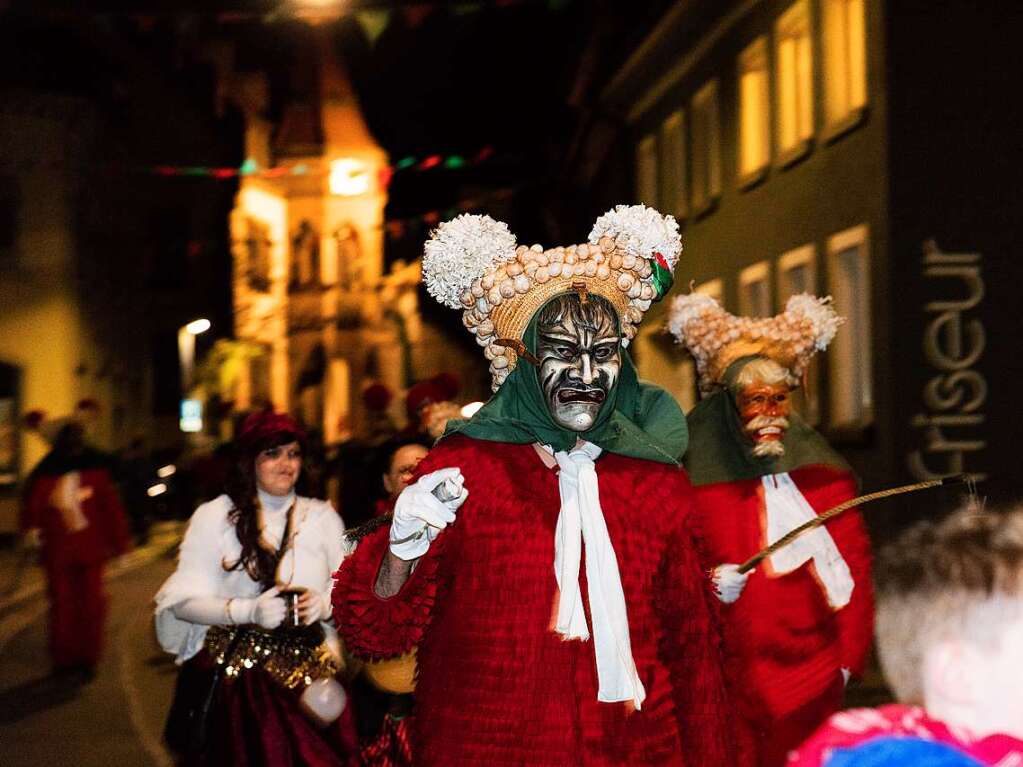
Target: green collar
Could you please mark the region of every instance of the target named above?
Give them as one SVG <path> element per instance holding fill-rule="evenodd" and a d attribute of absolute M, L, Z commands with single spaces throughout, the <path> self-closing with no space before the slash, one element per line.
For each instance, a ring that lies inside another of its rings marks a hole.
<path fill-rule="evenodd" d="M 749 447 L 749 440 L 743 431 L 733 392 L 735 375 L 748 358 L 742 358 L 731 365 L 725 375 L 725 385 L 698 403 L 687 416 L 689 431 L 692 436 L 690 449 L 684 457 L 684 465 L 694 486 L 751 479 L 777 473 L 788 472 L 807 465 L 830 465 L 845 471 L 852 471 L 844 459 L 828 445 L 824 438 L 794 412 L 789 415 L 790 426 L 783 439 L 784 455 L 777 457 L 755 457 Z"/>
<path fill-rule="evenodd" d="M 665 391 L 651 384 L 639 381 L 634 365 L 626 350 L 621 351 L 622 364 L 618 381 L 602 407 L 592 428 L 582 433 L 563 429 L 552 420 L 543 396 L 535 367 L 521 359 L 494 396 L 468 421 L 450 422 L 444 436 L 460 434 L 482 440 L 521 444 L 538 443 L 552 446 L 555 451 L 569 451 L 579 438 L 597 445 L 606 452 L 678 466 L 688 443 L 688 432 L 685 417 L 674 399 Z M 524 334 L 523 342 L 532 354 L 536 351 L 536 314 Z"/>

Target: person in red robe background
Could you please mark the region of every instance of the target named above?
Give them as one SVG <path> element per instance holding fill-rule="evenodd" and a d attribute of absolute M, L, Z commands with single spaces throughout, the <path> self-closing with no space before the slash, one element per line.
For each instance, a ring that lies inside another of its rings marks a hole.
<path fill-rule="evenodd" d="M 857 481 L 847 465 L 791 408 L 790 397 L 814 353 L 827 347 L 841 321 L 828 303 L 805 294 L 791 298 L 785 312 L 773 318 L 738 318 L 728 314 L 710 297 L 694 294 L 676 298 L 669 327 L 696 359 L 705 396 L 689 414 L 690 448 L 684 460 L 696 493 L 696 512 L 721 602 L 729 676 L 740 713 L 743 765 L 775 767 L 841 704 L 849 677 L 862 673 L 872 637 L 873 609 L 869 543 L 858 511 L 848 511 L 776 552 L 750 573 L 739 574 L 739 564 L 796 527 L 857 494 Z"/>
<path fill-rule="evenodd" d="M 392 525 L 365 536 L 337 573 L 333 597 L 336 622 L 350 652 L 371 660 L 391 658 L 418 646 L 418 675 L 412 741 L 415 765 L 687 765 L 698 767 L 734 765 L 711 582 L 702 570 L 690 526 L 692 490 L 679 462 L 686 440 L 685 420 L 668 393 L 640 382 L 624 347 L 652 300 L 670 286 L 670 270 L 681 248 L 674 220 L 640 206 L 620 207 L 597 222 L 588 244 L 550 250 L 517 248 L 506 226 L 487 217 L 464 216 L 442 225 L 428 244 L 423 268 L 429 291 L 452 307 L 465 308 L 464 319 L 490 359 L 496 395 L 468 421 L 450 425 L 396 503 Z"/>
<path fill-rule="evenodd" d="M 50 650 L 55 673 L 81 675 L 83 679 L 90 679 L 101 657 L 107 604 L 103 586 L 104 563 L 111 558 L 127 553 L 131 547 L 130 528 L 111 475 L 106 457 L 85 445 L 82 425 L 74 420 L 50 422 L 50 430 L 56 433 L 52 449 L 34 469 L 26 487 L 20 525 L 27 537 L 40 540 L 50 599 L 49 634 Z"/>

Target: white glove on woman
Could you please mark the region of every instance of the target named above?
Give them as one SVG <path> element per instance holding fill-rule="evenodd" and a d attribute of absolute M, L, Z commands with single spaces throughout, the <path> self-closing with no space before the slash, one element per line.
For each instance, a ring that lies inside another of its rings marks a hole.
<path fill-rule="evenodd" d="M 405 488 L 396 501 L 390 532 L 390 551 L 398 558 L 407 561 L 416 559 L 424 555 L 437 534 L 455 520 L 455 513 L 468 496 L 468 491 L 463 487 L 464 479 L 458 467 L 449 467 L 423 476 L 416 483 Z"/>
<path fill-rule="evenodd" d="M 269 630 L 277 627 L 282 623 L 286 612 L 286 605 L 278 595 L 280 590 L 275 586 L 255 598 L 192 597 L 173 606 L 172 611 L 178 619 L 204 625 L 239 625 L 253 623 Z"/>
<path fill-rule="evenodd" d="M 716 593 L 720 601 L 726 604 L 734 603 L 740 596 L 746 584 L 750 572 L 738 573 L 739 564 L 722 564 L 714 569 L 712 575 Z"/>
<path fill-rule="evenodd" d="M 235 599 L 229 606 L 230 616 L 236 624 L 255 624 L 267 630 L 275 629 L 282 623 L 285 617 L 287 608 L 283 599 L 279 597 L 279 587 L 274 587 L 262 593 L 259 597 L 247 599 Z"/>

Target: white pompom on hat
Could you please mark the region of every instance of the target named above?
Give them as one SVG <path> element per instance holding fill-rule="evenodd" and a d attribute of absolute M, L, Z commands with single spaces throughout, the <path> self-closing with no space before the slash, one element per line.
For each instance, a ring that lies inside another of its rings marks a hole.
<path fill-rule="evenodd" d="M 633 338 L 645 312 L 671 288 L 671 275 L 682 248 L 677 221 L 643 205 L 619 206 L 597 219 L 587 243 L 551 248 L 518 246 L 507 225 L 486 216 L 464 214 L 439 226 L 424 246 L 423 277 L 429 293 L 446 306 L 463 309 L 463 323 L 476 339 L 490 363 L 494 391 L 499 388 L 524 352 L 523 336 L 533 315 L 553 297 L 571 293 L 599 295 L 608 301 L 618 314 L 625 346 Z"/>
<path fill-rule="evenodd" d="M 828 347 L 844 319 L 838 316 L 831 304 L 831 296 L 820 298 L 805 293 L 790 297 L 783 312 L 773 317 L 760 318 L 738 317 L 727 312 L 711 297 L 696 292 L 676 297 L 671 306 L 668 327 L 679 343 L 687 348 L 696 361 L 701 391 L 709 392 L 721 383 L 726 370 L 734 361 L 746 356 L 763 356 L 773 360 L 787 370 L 794 386 L 798 383 L 814 355 Z"/>

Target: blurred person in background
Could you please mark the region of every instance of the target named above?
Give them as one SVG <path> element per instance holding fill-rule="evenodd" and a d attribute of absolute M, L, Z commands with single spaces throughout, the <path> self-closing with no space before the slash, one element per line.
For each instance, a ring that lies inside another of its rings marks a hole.
<path fill-rule="evenodd" d="M 41 557 L 47 580 L 50 603 L 49 642 L 54 673 L 90 680 L 101 657 L 107 604 L 103 586 L 104 565 L 110 558 L 124 554 L 132 548 L 129 526 L 110 471 L 108 457 L 86 445 L 82 426 L 74 417 L 44 421 L 41 416 L 34 422 L 41 434 L 52 442 L 52 449 L 33 470 L 26 484 L 20 526 L 30 546 L 41 546 Z"/>
<path fill-rule="evenodd" d="M 432 436 L 428 430 L 429 424 L 426 418 L 428 407 L 440 403 L 452 403 L 458 395 L 461 385 L 457 377 L 450 373 L 441 373 L 431 378 L 421 381 L 410 387 L 406 395 L 406 408 L 407 422 L 405 427 L 398 436 L 409 437 L 419 435 L 434 440 L 440 435 Z"/>
<path fill-rule="evenodd" d="M 138 545 L 143 545 L 148 541 L 150 527 L 153 521 L 150 511 L 151 499 L 147 491 L 158 479 L 157 471 L 142 436 L 135 436 L 118 457 L 116 476 L 122 498 L 127 509 L 131 523 L 132 532 Z"/>
<path fill-rule="evenodd" d="M 224 494 L 197 508 L 182 542 L 177 569 L 156 595 L 156 629 L 161 645 L 183 665 L 166 729 L 167 741 L 191 763 L 225 765 L 347 765 L 356 759 L 355 731 L 341 688 L 325 708 L 317 705 L 318 690 L 330 687 L 341 666 L 340 649 L 330 618 L 331 577 L 342 561 L 343 522 L 328 502 L 297 496 L 294 490 L 302 469 L 305 436 L 294 418 L 268 411 L 249 415 L 236 442 L 236 457 Z M 189 741 L 190 729 L 217 663 L 223 667 L 205 718 L 208 737 L 199 746 Z M 294 592 L 290 606 L 284 597 Z"/>
<path fill-rule="evenodd" d="M 400 680 L 404 676 L 411 676 L 415 666 L 414 655 L 406 655 L 390 663 L 364 665 L 364 671 L 353 679 L 353 693 L 357 702 L 355 714 L 364 763 L 368 767 L 398 767 L 411 764 L 409 725 L 413 704 L 411 685 L 404 686 Z M 408 485 L 419 463 L 430 452 L 427 444 L 419 437 L 393 439 L 377 448 L 374 476 L 378 477 L 382 493 L 372 505 L 372 516 L 362 520 L 371 523 L 349 533 L 356 540 L 379 525 L 389 523 L 398 496 Z"/>
<path fill-rule="evenodd" d="M 397 431 L 387 411 L 393 396 L 391 390 L 383 383 L 375 382 L 363 389 L 362 397 L 366 412 L 366 420 L 364 433 L 333 446 L 332 454 L 325 468 L 332 497 L 337 498 L 338 506 L 348 528 L 357 527 L 373 517 L 373 503 L 379 494 L 377 466 L 378 447 L 394 438 Z"/>
<path fill-rule="evenodd" d="M 854 709 L 835 714 L 809 741 L 789 756 L 788 767 L 893 767 L 912 764 L 933 767 L 1008 767 L 1023 763 L 1023 505 L 1002 513 L 980 510 L 971 504 L 940 522 L 927 521 L 916 524 L 880 553 L 876 564 L 877 646 L 884 675 L 900 703 L 869 709 Z"/>
<path fill-rule="evenodd" d="M 378 469 L 376 475 L 380 477 L 381 485 L 384 495 L 375 502 L 374 517 L 392 513 L 397 496 L 406 488 L 419 463 L 429 453 L 429 446 L 424 439 L 417 437 L 396 439 L 378 447 Z"/>
<path fill-rule="evenodd" d="M 397 431 L 393 421 L 388 413 L 388 409 L 393 398 L 393 393 L 384 383 L 375 382 L 363 389 L 362 398 L 366 413 L 365 441 L 371 445 L 377 445 L 392 438 Z"/>
<path fill-rule="evenodd" d="M 740 563 L 799 526 L 857 495 L 857 479 L 845 461 L 792 407 L 792 399 L 814 355 L 827 347 L 842 321 L 827 300 L 803 294 L 790 298 L 783 313 L 770 318 L 736 317 L 724 311 L 712 297 L 693 293 L 675 298 L 669 328 L 696 358 L 704 397 L 687 415 L 691 441 L 684 462 L 694 487 L 697 528 L 703 533 L 705 563 L 711 571 L 721 607 L 726 664 L 737 710 L 734 736 L 749 757 L 739 763 L 767 767 L 781 767 L 789 751 L 808 737 L 833 712 L 841 708 L 846 682 L 862 673 L 870 646 L 873 611 L 870 571 L 870 544 L 858 511 L 853 509 L 782 547 L 745 574 L 738 571 Z"/>

